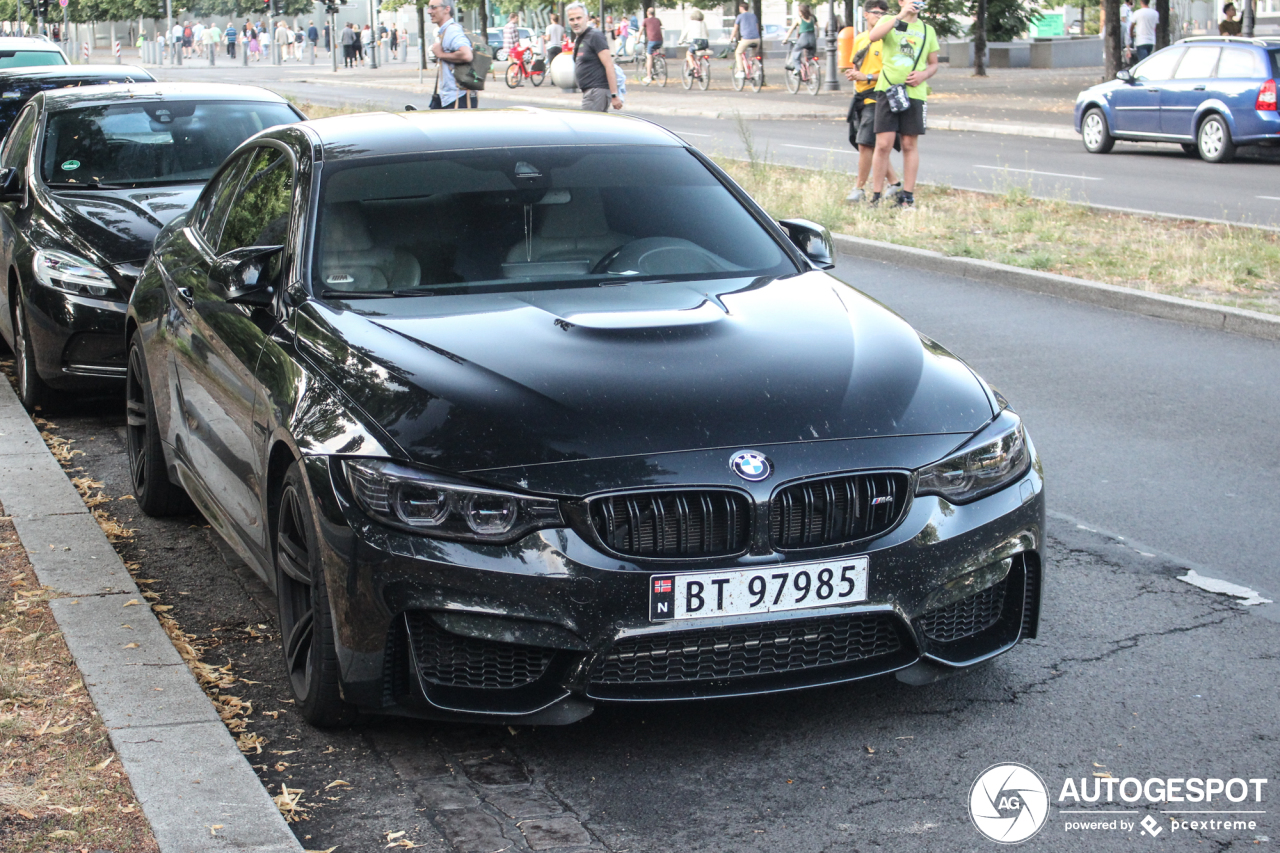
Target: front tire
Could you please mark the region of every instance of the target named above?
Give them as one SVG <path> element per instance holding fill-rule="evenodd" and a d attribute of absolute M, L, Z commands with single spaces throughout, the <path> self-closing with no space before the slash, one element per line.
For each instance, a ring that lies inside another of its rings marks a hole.
<path fill-rule="evenodd" d="M 806 83 L 809 94 L 816 96 L 818 95 L 822 84 L 822 71 L 820 63 L 815 60 L 810 60 L 810 76 Z"/>
<path fill-rule="evenodd" d="M 30 412 L 34 412 L 38 409 L 47 414 L 51 411 L 56 392 L 39 375 L 34 345 L 31 340 L 25 308 L 15 288 L 13 327 L 15 340 L 14 350 L 15 360 L 15 374 L 17 381 L 19 398 L 26 409 Z"/>
<path fill-rule="evenodd" d="M 700 75 L 698 79 L 698 83 L 701 90 L 705 91 L 709 88 L 711 77 L 711 64 L 709 59 L 704 56 L 699 59 L 699 63 Z"/>
<path fill-rule="evenodd" d="M 745 72 L 739 70 L 735 61 L 731 66 L 731 83 L 735 91 L 742 91 L 744 87 L 746 80 Z"/>
<path fill-rule="evenodd" d="M 300 465 L 295 461 L 286 473 L 276 507 L 275 546 L 280 627 L 286 667 L 292 692 L 303 718 L 313 726 L 329 728 L 349 725 L 356 717 L 356 708 L 344 701 L 340 693 L 338 667 L 331 614 L 324 575 L 319 555 L 319 538 Z"/>
<path fill-rule="evenodd" d="M 1235 156 L 1236 146 L 1231 139 L 1229 127 L 1221 115 L 1211 114 L 1202 121 L 1197 133 L 1197 146 L 1200 157 L 1207 162 L 1218 163 L 1230 162 Z"/>
<path fill-rule="evenodd" d="M 1082 138 L 1085 149 L 1090 153 L 1103 154 L 1110 152 L 1114 146 L 1115 141 L 1110 132 L 1107 123 L 1106 118 L 1101 109 L 1094 107 L 1087 111 L 1082 120 Z"/>
<path fill-rule="evenodd" d="M 189 514 L 194 511 L 194 507 L 184 489 L 171 481 L 168 476 L 144 353 L 140 340 L 136 335 L 131 342 L 128 355 L 126 379 L 126 442 L 133 495 L 140 509 L 150 517 L 165 517 Z"/>
<path fill-rule="evenodd" d="M 505 80 L 508 87 L 514 89 L 520 85 L 521 75 L 521 67 L 516 63 L 512 62 L 507 68 L 505 74 Z"/>
<path fill-rule="evenodd" d="M 694 72 L 687 61 L 682 64 L 681 82 L 685 90 L 689 90 L 692 88 L 694 77 Z"/>
<path fill-rule="evenodd" d="M 791 94 L 796 94 L 799 90 L 801 82 L 801 69 L 797 66 L 786 70 L 785 77 L 786 87 Z"/>

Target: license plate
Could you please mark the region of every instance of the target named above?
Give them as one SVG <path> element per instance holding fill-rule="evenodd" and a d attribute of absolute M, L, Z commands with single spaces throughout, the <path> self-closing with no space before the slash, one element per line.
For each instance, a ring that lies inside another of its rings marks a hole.
<path fill-rule="evenodd" d="M 749 570 L 658 575 L 651 577 L 650 608 L 651 622 L 807 609 L 862 602 L 867 599 L 869 557 L 859 556 L 840 560 L 776 566 Z"/>

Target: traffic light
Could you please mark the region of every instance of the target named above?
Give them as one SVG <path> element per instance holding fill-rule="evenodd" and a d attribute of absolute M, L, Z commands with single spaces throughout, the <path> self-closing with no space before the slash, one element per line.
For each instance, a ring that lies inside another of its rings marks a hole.
<path fill-rule="evenodd" d="M 38 0 L 38 14 L 40 18 L 48 18 L 48 12 L 49 0 Z"/>

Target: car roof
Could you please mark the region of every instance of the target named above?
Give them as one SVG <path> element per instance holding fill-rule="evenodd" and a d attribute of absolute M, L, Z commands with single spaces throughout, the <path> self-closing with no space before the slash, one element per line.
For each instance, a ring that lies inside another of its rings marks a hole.
<path fill-rule="evenodd" d="M 26 37 L 11 37 L 0 37 L 0 50 L 21 50 L 55 52 L 61 53 L 60 48 L 55 44 L 42 38 Z"/>
<path fill-rule="evenodd" d="M 469 149 L 555 145 L 614 144 L 684 146 L 683 140 L 664 128 L 643 119 L 574 110 L 556 110 L 520 106 L 506 109 L 390 112 L 338 116 L 307 121 L 301 124 L 320 138 L 324 159 L 332 161 L 365 157 Z"/>
<path fill-rule="evenodd" d="M 23 80 L 52 78 L 63 79 L 90 79 L 103 77 L 138 76 L 148 79 L 154 79 L 148 71 L 137 66 L 129 65 L 99 64 L 97 65 L 27 66 L 4 69 L 0 69 L 0 81 L 19 79 Z"/>
<path fill-rule="evenodd" d="M 1202 43 L 1237 44 L 1264 47 L 1273 47 L 1280 46 L 1280 37 L 1248 37 L 1238 36 L 1208 35 L 1188 37 L 1179 40 L 1173 45 Z"/>
<path fill-rule="evenodd" d="M 250 101 L 261 101 L 287 103 L 286 99 L 271 91 L 261 87 L 231 84 L 175 83 L 142 83 L 129 84 L 112 84 L 51 90 L 43 93 L 46 107 L 57 109 L 101 103 L 114 103 L 127 100 L 168 100 L 183 99 Z"/>

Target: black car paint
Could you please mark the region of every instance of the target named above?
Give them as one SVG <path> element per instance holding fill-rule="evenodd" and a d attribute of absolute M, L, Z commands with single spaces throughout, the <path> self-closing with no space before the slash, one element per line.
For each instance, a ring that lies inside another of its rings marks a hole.
<path fill-rule="evenodd" d="M 83 65 L 79 66 L 48 66 L 26 67 L 0 70 L 0 121 L 0 137 L 6 134 L 23 106 L 37 93 L 54 89 L 109 84 L 127 84 L 154 81 L 154 77 L 142 68 L 125 65 Z"/>
<path fill-rule="evenodd" d="M 130 300 L 129 331 L 144 347 L 171 478 L 183 485 L 216 529 L 270 586 L 276 582 L 268 525 L 283 472 L 297 459 L 304 465 L 323 542 L 322 560 L 334 618 L 344 698 L 367 709 L 422 716 L 568 722 L 590 711 L 585 682 L 592 658 L 622 635 L 671 630 L 647 622 L 647 578 L 672 564 L 619 558 L 600 546 L 583 520 L 582 501 L 603 491 L 672 485 L 724 486 L 751 494 L 758 519 L 767 517 L 769 496 L 783 484 L 819 474 L 874 469 L 916 470 L 952 452 L 990 421 L 1004 402 L 965 365 L 881 305 L 808 263 L 772 221 L 767 228 L 796 264 L 796 274 L 778 278 L 482 296 L 323 302 L 310 296 L 308 267 L 319 173 L 327 159 L 402 153 L 429 140 L 437 150 L 510 143 L 519 123 L 519 145 L 595 142 L 684 145 L 671 135 L 638 120 L 561 118 L 538 111 L 495 111 L 463 120 L 379 115 L 317 121 L 267 132 L 240 149 L 269 142 L 288 149 L 298 166 L 284 270 L 270 307 L 227 303 L 209 276 L 217 258 L 185 218 L 166 226 Z M 1033 446 L 1033 466 L 1018 484 L 962 507 L 933 496 L 914 499 L 895 528 L 856 547 L 877 561 L 869 603 L 824 612 L 894 612 L 908 626 L 940 584 L 1015 555 L 1038 568 L 1044 528 L 1043 480 Z M 389 530 L 357 510 L 340 466 L 342 457 L 391 457 L 496 486 L 564 498 L 570 523 L 502 546 L 443 541 Z M 401 612 L 416 609 L 455 615 L 457 633 L 555 636 L 564 655 L 553 682 L 517 698 L 429 694 L 409 703 L 386 700 L 386 652 Z M 739 557 L 696 561 L 697 569 L 736 568 L 845 556 L 849 546 L 786 554 L 758 541 Z M 877 671 L 900 669 L 918 659 L 963 666 L 1006 650 L 1022 636 L 1035 635 L 1034 613 L 964 659 L 930 656 L 929 644 Z M 767 454 L 776 474 L 764 483 L 744 483 L 726 465 L 731 452 L 746 445 Z M 868 671 L 789 676 L 737 692 L 796 687 L 874 674 Z M 707 165 L 763 223 L 768 217 L 711 163 Z M 699 619 L 699 629 L 743 619 Z"/>
<path fill-rule="evenodd" d="M 132 189 L 68 190 L 51 188 L 43 180 L 37 163 L 47 115 L 68 108 L 116 103 L 143 103 L 167 98 L 246 99 L 242 86 L 147 86 L 142 84 L 63 89 L 35 94 L 25 109 L 36 111 L 36 130 L 22 168 L 26 202 L 0 204 L 0 259 L 8 281 L 0 291 L 0 333 L 12 348 L 14 341 L 13 317 L 17 303 L 28 308 L 28 323 L 41 378 L 55 389 L 116 390 L 124 376 L 124 322 L 128 296 L 160 230 L 192 205 L 203 187 L 202 181 Z M 45 288 L 34 281 L 32 261 L 36 249 L 64 250 L 92 261 L 112 277 L 124 300 L 95 299 Z M 72 362 L 78 351 L 94 356 L 90 362 Z M 263 91 L 264 101 L 277 98 Z"/>

